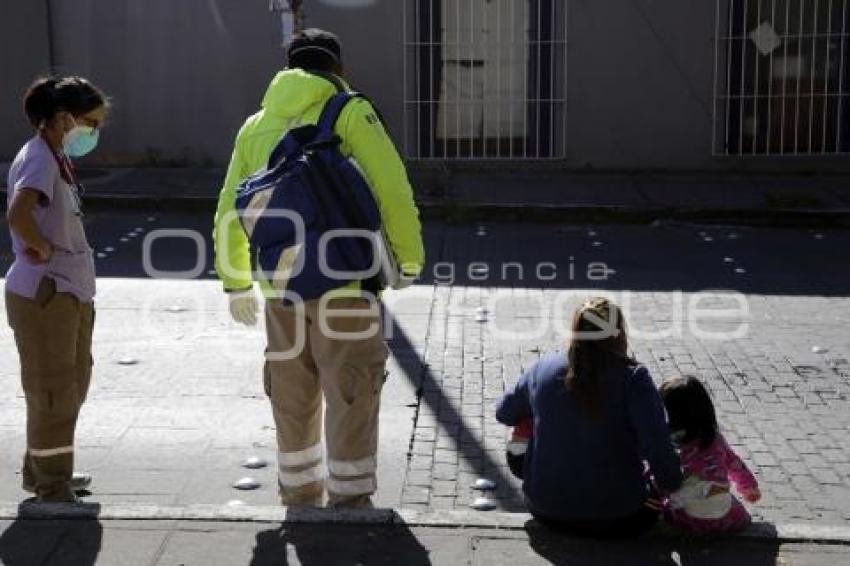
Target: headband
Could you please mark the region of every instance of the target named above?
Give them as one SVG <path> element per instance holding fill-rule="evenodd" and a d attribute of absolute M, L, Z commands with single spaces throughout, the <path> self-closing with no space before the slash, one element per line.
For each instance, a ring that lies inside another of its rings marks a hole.
<path fill-rule="evenodd" d="M 300 52 L 311 50 L 320 51 L 332 57 L 335 62 L 339 63 L 340 59 L 338 55 L 331 50 L 317 45 L 306 45 L 308 46 L 299 47 L 290 51 L 289 56 L 290 58 Z"/>

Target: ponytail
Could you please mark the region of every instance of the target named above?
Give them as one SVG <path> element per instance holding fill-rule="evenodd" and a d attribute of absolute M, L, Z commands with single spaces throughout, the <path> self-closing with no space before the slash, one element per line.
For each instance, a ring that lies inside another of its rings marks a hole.
<path fill-rule="evenodd" d="M 51 77 L 36 80 L 29 88 L 24 97 L 24 111 L 31 124 L 36 128 L 40 129 L 56 115 L 56 103 L 54 95 L 58 79 Z"/>

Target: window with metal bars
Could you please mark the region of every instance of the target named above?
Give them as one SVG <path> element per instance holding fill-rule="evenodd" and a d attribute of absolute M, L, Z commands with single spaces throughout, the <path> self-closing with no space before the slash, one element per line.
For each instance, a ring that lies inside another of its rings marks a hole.
<path fill-rule="evenodd" d="M 404 0 L 405 15 L 405 152 L 409 159 L 555 159 L 565 156 L 566 116 L 566 0 Z"/>
<path fill-rule="evenodd" d="M 847 153 L 850 149 L 850 68 L 850 53 L 847 39 L 850 32 L 849 0 L 717 0 L 717 30 L 715 76 L 715 152 L 721 155 L 822 155 Z"/>

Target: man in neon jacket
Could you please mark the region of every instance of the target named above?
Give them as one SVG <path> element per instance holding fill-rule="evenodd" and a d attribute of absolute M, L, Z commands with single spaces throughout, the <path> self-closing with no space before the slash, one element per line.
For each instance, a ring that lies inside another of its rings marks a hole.
<path fill-rule="evenodd" d="M 376 300 L 359 291 L 357 281 L 320 299 L 286 306 L 277 291 L 261 279 L 260 285 L 267 300 L 265 310 L 268 347 L 264 373 L 265 390 L 271 401 L 278 437 L 281 500 L 284 505 L 322 505 L 326 489 L 329 505 L 337 507 L 369 507 L 377 485 L 375 476 L 380 394 L 384 379 L 387 354 Z M 230 311 L 237 323 L 255 325 L 258 305 L 253 289 L 249 243 L 235 212 L 236 187 L 248 176 L 263 168 L 277 142 L 287 130 L 305 124 L 315 124 L 326 102 L 337 92 L 327 73 L 339 78 L 342 72 L 341 44 L 334 34 L 312 28 L 298 34 L 287 48 L 288 68 L 278 73 L 266 92 L 260 112 L 248 118 L 238 134 L 229 169 L 219 199 L 215 222 L 216 268 L 230 299 Z M 412 283 L 424 267 L 424 254 L 419 217 L 405 167 L 374 108 L 367 100 L 355 99 L 345 107 L 336 125 L 343 153 L 357 161 L 376 198 L 389 246 L 401 270 L 401 287 Z M 322 396 L 326 403 L 324 419 L 327 453 L 327 471 L 323 462 L 322 437 Z"/>

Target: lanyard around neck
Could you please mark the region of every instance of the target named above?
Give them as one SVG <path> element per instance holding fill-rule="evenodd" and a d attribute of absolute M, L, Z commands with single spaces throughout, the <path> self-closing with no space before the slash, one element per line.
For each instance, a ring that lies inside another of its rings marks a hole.
<path fill-rule="evenodd" d="M 44 141 L 48 146 L 59 168 L 61 176 L 66 183 L 75 187 L 79 186 L 74 166 L 68 157 L 63 153 L 58 152 L 45 138 Z"/>

